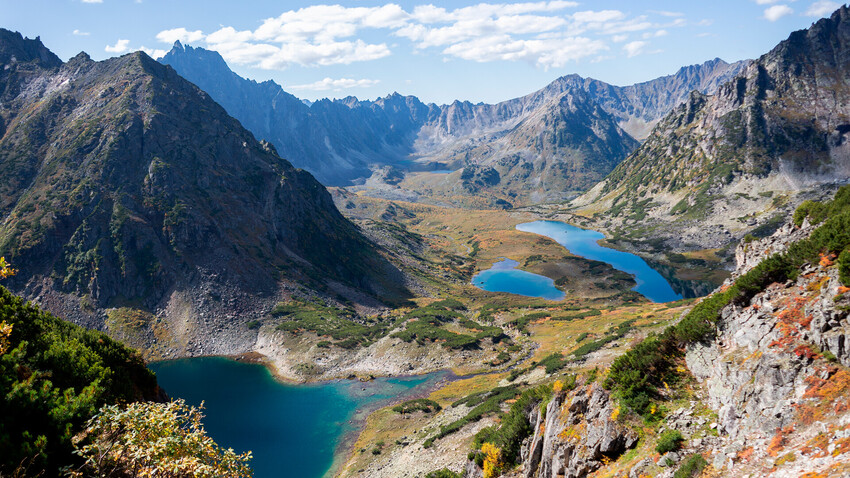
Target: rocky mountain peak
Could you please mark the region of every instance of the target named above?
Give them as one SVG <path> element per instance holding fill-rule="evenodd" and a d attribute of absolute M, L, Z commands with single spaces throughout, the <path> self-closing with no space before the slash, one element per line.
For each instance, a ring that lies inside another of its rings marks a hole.
<path fill-rule="evenodd" d="M 0 28 L 0 65 L 7 65 L 13 63 L 24 63 L 33 62 L 43 68 L 55 68 L 61 65 L 62 61 L 42 44 L 39 36 L 34 39 L 24 38 L 20 33 Z"/>

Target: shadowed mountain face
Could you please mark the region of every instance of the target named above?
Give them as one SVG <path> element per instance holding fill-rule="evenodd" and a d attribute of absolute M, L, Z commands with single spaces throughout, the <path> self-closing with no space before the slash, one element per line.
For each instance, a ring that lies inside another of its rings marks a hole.
<path fill-rule="evenodd" d="M 297 166 L 312 172 L 325 184 L 346 185 L 368 177 L 375 168 L 388 165 L 414 170 L 467 168 L 464 174 L 446 176 L 439 188 L 444 195 L 474 195 L 485 189 L 524 202 L 563 198 L 568 192 L 584 190 L 599 181 L 636 147 L 653 124 L 695 89 L 711 93 L 717 84 L 740 70 L 745 63 L 728 64 L 719 59 L 682 69 L 674 75 L 627 87 L 618 87 L 573 75 L 560 78 L 544 88 L 527 96 L 492 105 L 457 101 L 447 105 L 425 104 L 415 97 L 393 94 L 375 101 L 361 101 L 353 97 L 336 100 L 321 100 L 308 106 L 271 81 L 260 83 L 244 79 L 232 72 L 218 53 L 178 44 L 159 61 L 170 65 L 209 94 L 259 138 L 267 139 Z"/>
<path fill-rule="evenodd" d="M 0 213 L 4 219 L 0 234 L 0 252 L 21 270 L 13 285 L 45 300 L 64 295 L 84 297 L 95 309 L 129 301 L 153 310 L 182 292 L 201 301 L 198 294 L 276 296 L 281 283 L 297 282 L 318 289 L 337 286 L 374 295 L 403 295 L 395 271 L 336 209 L 327 191 L 310 175 L 280 158 L 271 145 L 259 142 L 208 95 L 170 69 L 139 52 L 95 63 L 82 53 L 63 64 L 36 40 L 25 40 L 18 34 L 0 30 L 0 172 Z"/>

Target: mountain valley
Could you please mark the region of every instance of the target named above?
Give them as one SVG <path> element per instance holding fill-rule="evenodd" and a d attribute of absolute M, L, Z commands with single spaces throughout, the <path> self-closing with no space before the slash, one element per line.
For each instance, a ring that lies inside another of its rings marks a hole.
<path fill-rule="evenodd" d="M 256 376 L 303 390 L 345 390 L 349 395 L 314 397 L 317 403 L 362 399 L 363 406 L 328 415 L 324 476 L 459 478 L 843 476 L 850 472 L 850 223 L 850 8 L 843 6 L 805 30 L 796 31 L 758 59 L 728 63 L 717 58 L 644 83 L 618 86 L 576 75 L 561 76 L 535 93 L 493 104 L 460 101 L 439 105 L 395 93 L 370 101 L 352 97 L 304 102 L 273 81 L 257 82 L 236 75 L 218 52 L 177 42 L 157 61 L 141 50 L 96 62 L 83 52 L 64 62 L 37 39 L 0 28 L 0 274 L 0 402 L 23 415 L 0 419 L 0 476 L 97 475 L 100 462 L 83 459 L 118 433 L 97 433 L 98 420 L 142 407 L 178 407 L 187 403 L 170 400 L 143 363 L 158 362 L 190 378 L 192 360 L 258 363 Z M 646 279 L 607 259 L 586 258 L 574 244 L 523 229 L 535 221 L 555 221 L 606 235 L 594 245 L 626 255 L 660 276 L 672 292 L 660 300 L 639 287 Z M 228 435 L 218 431 L 205 459 L 221 468 L 205 476 L 249 476 L 247 450 L 228 450 Z M 249 390 L 228 390 L 215 386 L 226 405 L 255 414 L 257 431 L 232 428 L 229 433 L 262 435 L 262 426 L 279 427 L 287 409 L 263 418 Z M 494 292 L 477 279 L 515 263 L 506 291 Z M 119 476 L 159 463 L 106 453 Z M 533 275 L 559 294 L 552 298 L 510 286 Z M 266 450 L 253 457 L 260 477 L 272 468 Z M 398 379 L 424 382 L 386 399 Z M 274 458 L 300 460 L 293 446 Z"/>

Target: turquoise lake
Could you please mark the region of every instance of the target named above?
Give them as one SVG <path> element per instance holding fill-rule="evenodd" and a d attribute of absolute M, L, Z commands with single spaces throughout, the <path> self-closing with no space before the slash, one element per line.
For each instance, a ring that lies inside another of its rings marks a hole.
<path fill-rule="evenodd" d="M 557 301 L 562 300 L 565 296 L 564 292 L 554 286 L 554 280 L 547 277 L 516 269 L 519 263 L 510 259 L 504 259 L 493 264 L 491 268 L 475 275 L 472 280 L 472 284 L 484 290 L 492 292 L 504 292 L 527 296 L 543 298 L 549 300 Z"/>
<path fill-rule="evenodd" d="M 359 420 L 363 420 L 368 412 L 395 400 L 403 400 L 430 388 L 450 374 L 443 372 L 413 377 L 379 378 L 366 383 L 353 380 L 338 380 L 308 385 L 291 385 L 277 382 L 265 366 L 218 357 L 204 357 L 152 363 L 149 367 L 156 373 L 159 383 L 172 398 L 182 398 L 194 406 L 204 402 L 205 426 L 208 433 L 220 445 L 238 452 L 253 451 L 251 464 L 256 478 L 286 477 L 299 478 L 319 478 L 324 476 L 332 466 L 335 452 L 346 434 L 355 431 Z"/>
<path fill-rule="evenodd" d="M 565 223 L 554 221 L 536 221 L 515 226 L 517 230 L 541 235 L 551 238 L 569 250 L 572 254 L 589 259 L 607 263 L 618 270 L 634 275 L 637 285 L 632 289 L 640 293 L 653 302 L 668 302 L 682 299 L 681 295 L 675 292 L 667 281 L 660 273 L 650 267 L 643 259 L 636 255 L 600 246 L 597 241 L 605 238 L 603 234 L 596 231 L 579 228 Z"/>

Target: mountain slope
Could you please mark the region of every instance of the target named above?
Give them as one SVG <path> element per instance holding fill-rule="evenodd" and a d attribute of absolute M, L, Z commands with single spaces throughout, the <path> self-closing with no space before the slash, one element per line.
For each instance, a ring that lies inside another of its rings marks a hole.
<path fill-rule="evenodd" d="M 372 170 L 388 165 L 415 171 L 468 168 L 465 172 L 441 177 L 426 188 L 444 197 L 477 195 L 482 187 L 504 199 L 523 203 L 562 198 L 571 192 L 585 190 L 604 176 L 639 144 L 629 134 L 641 137 L 648 124 L 652 124 L 694 89 L 709 92 L 723 79 L 737 72 L 744 63 L 729 64 L 716 60 L 682 69 L 674 75 L 624 88 L 574 76 L 563 77 L 533 94 L 492 105 L 457 101 L 447 105 L 424 104 L 415 97 L 393 94 L 375 101 L 361 101 L 352 97 L 332 101 L 323 99 L 308 106 L 271 81 L 258 83 L 237 77 L 216 52 L 177 44 L 159 61 L 172 66 L 182 75 L 205 90 L 258 137 L 271 141 L 283 155 L 314 174 L 326 184 L 346 185 L 370 176 Z"/>
<path fill-rule="evenodd" d="M 754 225 L 765 223 L 810 195 L 823 195 L 831 189 L 823 186 L 847 181 L 850 177 L 850 150 L 847 145 L 850 121 L 850 12 L 843 6 L 829 18 L 820 20 L 809 29 L 795 32 L 771 51 L 752 63 L 737 77 L 721 86 L 715 95 L 707 96 L 696 92 L 660 122 L 643 145 L 613 171 L 606 180 L 574 203 L 588 213 L 604 211 L 622 225 L 672 221 L 696 228 L 725 230 L 739 236 Z"/>
<path fill-rule="evenodd" d="M 208 93 L 258 138 L 270 141 L 283 157 L 291 159 L 295 165 L 308 170 L 325 184 L 336 185 L 349 184 L 351 180 L 370 176 L 369 163 L 395 163 L 411 153 L 410 145 L 416 130 L 415 125 L 425 120 L 419 117 L 428 114 L 430 108 L 417 100 L 394 95 L 374 103 L 361 103 L 354 99 L 337 101 L 323 100 L 308 106 L 272 81 L 259 83 L 241 78 L 231 71 L 217 52 L 182 45 L 177 41 L 172 50 L 158 61 L 173 67 L 176 71 Z"/>
<path fill-rule="evenodd" d="M 0 117 L 5 126 L 0 145 L 0 214 L 5 218 L 0 232 L 0 251 L 22 271 L 13 285 L 54 311 L 68 311 L 69 317 L 93 327 L 105 327 L 104 308 L 127 305 L 167 317 L 170 337 L 188 347 L 189 337 L 205 337 L 202 347 L 238 347 L 241 340 L 253 340 L 232 317 L 257 313 L 278 298 L 282 286 L 332 291 L 368 302 L 363 294 L 405 297 L 397 271 L 382 259 L 359 231 L 339 214 L 326 190 L 310 176 L 279 157 L 270 145 L 259 142 L 201 90 L 143 53 L 135 53 L 95 63 L 82 53 L 62 65 L 37 59 L 11 62 L 0 68 Z M 132 322 L 152 338 L 160 321 L 145 313 L 141 322 Z M 3 32 L 3 51 L 28 43 L 18 35 Z M 240 339 L 224 340 L 222 328 L 234 329 Z M 128 321 L 115 319 L 116 331 Z M 71 307 L 82 298 L 82 310 Z M 220 337 L 216 346 L 208 337 Z"/>

